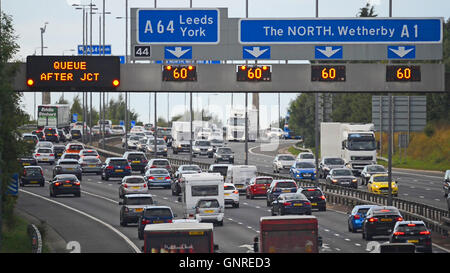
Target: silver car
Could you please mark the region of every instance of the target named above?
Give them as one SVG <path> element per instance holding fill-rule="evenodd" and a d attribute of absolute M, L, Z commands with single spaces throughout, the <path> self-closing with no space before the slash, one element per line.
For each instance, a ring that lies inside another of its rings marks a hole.
<path fill-rule="evenodd" d="M 160 155 L 167 156 L 167 151 L 168 151 L 167 147 L 167 143 L 161 138 L 157 138 L 156 146 L 157 150 L 156 153 Z M 147 145 L 147 150 L 150 154 L 154 154 L 155 153 L 154 148 L 155 150 L 155 142 L 154 137 L 153 139 L 149 139 Z"/>
<path fill-rule="evenodd" d="M 82 169 L 82 172 L 85 173 L 95 173 L 99 176 L 102 172 L 102 162 L 98 157 L 94 156 L 85 156 L 81 158 L 80 157 L 79 163 Z"/>
<path fill-rule="evenodd" d="M 53 170 L 53 177 L 60 174 L 71 174 L 75 175 L 78 179 L 80 181 L 82 181 L 82 171 L 81 166 L 80 166 L 78 161 L 74 159 L 62 159 L 64 160 L 59 160 L 58 163 Z"/>
<path fill-rule="evenodd" d="M 129 194 L 144 194 L 148 193 L 148 187 L 144 177 L 140 176 L 125 176 L 122 180 L 121 184 L 119 187 L 119 198 L 123 198 L 124 195 Z"/>
<path fill-rule="evenodd" d="M 296 160 L 294 157 L 294 156 L 287 154 L 280 154 L 276 156 L 273 162 L 273 169 L 274 173 L 279 173 L 281 169 L 282 170 L 289 170 Z"/>
<path fill-rule="evenodd" d="M 224 208 L 222 207 L 217 199 L 200 199 L 197 203 L 195 207 L 196 211 L 195 215 L 195 219 L 199 221 L 200 222 L 215 222 L 222 227 L 223 223 L 224 213 Z"/>
<path fill-rule="evenodd" d="M 53 165 L 55 161 L 55 155 L 52 148 L 44 148 L 40 147 L 42 148 L 37 148 L 33 154 L 33 156 L 36 160 L 38 163 L 43 162 L 50 163 L 48 164 Z"/>
<path fill-rule="evenodd" d="M 121 206 L 120 213 L 120 226 L 127 226 L 128 223 L 137 223 L 144 210 L 145 207 L 151 205 L 155 205 L 157 201 L 153 201 L 153 198 L 151 194 L 128 194 L 123 196 L 123 200 L 118 204 Z"/>
<path fill-rule="evenodd" d="M 387 174 L 387 170 L 382 165 L 378 165 L 374 164 L 375 165 L 366 165 L 364 168 L 361 172 L 361 181 L 362 185 L 367 185 L 367 184 L 370 179 L 372 175 L 377 174 Z"/>

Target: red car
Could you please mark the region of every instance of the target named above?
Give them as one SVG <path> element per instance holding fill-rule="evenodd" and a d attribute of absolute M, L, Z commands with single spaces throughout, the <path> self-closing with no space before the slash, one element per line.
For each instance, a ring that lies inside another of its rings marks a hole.
<path fill-rule="evenodd" d="M 252 178 L 246 188 L 246 198 L 248 199 L 252 199 L 256 196 L 266 196 L 267 192 L 267 190 L 270 186 L 273 180 L 273 178 L 269 176 L 257 176 L 259 177 Z"/>

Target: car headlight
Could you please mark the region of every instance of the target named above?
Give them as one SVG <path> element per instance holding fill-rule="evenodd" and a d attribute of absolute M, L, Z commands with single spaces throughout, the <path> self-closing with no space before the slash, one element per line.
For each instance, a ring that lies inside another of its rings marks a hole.
<path fill-rule="evenodd" d="M 200 151 L 200 149 L 195 147 L 192 149 L 195 151 Z"/>
<path fill-rule="evenodd" d="M 208 148 L 208 151 L 213 151 L 213 148 Z"/>
<path fill-rule="evenodd" d="M 167 151 L 167 148 L 164 148 L 164 151 Z"/>
<path fill-rule="evenodd" d="M 356 183 L 357 181 L 357 179 L 352 179 L 352 182 Z"/>

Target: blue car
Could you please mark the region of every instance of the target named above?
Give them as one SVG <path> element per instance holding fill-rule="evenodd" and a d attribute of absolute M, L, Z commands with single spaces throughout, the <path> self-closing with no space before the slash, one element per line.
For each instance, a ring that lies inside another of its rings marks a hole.
<path fill-rule="evenodd" d="M 366 216 L 367 212 L 370 208 L 374 207 L 374 205 L 356 205 L 351 212 L 348 217 L 348 230 L 354 233 L 357 232 L 358 229 L 362 229 L 362 225 Z"/>
<path fill-rule="evenodd" d="M 144 230 L 146 225 L 149 224 L 168 223 L 172 223 L 174 217 L 177 215 L 173 213 L 170 207 L 166 206 L 148 206 L 143 208 L 144 210 L 139 218 L 138 223 L 138 238 L 143 241 L 144 237 Z"/>
<path fill-rule="evenodd" d="M 126 176 L 130 176 L 132 172 L 131 166 L 127 160 L 128 159 L 122 158 L 107 158 L 104 165 L 102 167 L 101 179 L 108 181 L 110 177 L 111 178 L 122 178 Z"/>
<path fill-rule="evenodd" d="M 293 179 L 297 181 L 300 180 L 312 180 L 310 181 L 316 180 L 316 176 L 317 172 L 314 164 L 310 162 L 296 162 L 290 169 L 290 175 Z"/>
<path fill-rule="evenodd" d="M 172 180 L 170 174 L 166 168 L 151 168 L 146 171 L 145 176 L 145 180 L 147 181 L 148 187 L 158 187 L 171 188 L 171 184 Z"/>

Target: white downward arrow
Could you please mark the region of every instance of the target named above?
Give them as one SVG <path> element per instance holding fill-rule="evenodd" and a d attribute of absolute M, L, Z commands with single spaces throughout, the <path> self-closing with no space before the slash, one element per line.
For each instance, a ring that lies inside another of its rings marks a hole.
<path fill-rule="evenodd" d="M 389 48 L 389 49 L 401 58 L 402 58 L 414 49 L 415 48 L 411 48 L 407 50 L 406 50 L 404 46 L 399 46 L 398 49 Z"/>
<path fill-rule="evenodd" d="M 267 48 L 263 50 L 260 50 L 260 47 L 253 47 L 253 49 L 252 50 L 248 49 L 245 49 L 247 52 L 256 58 L 257 58 L 267 51 L 269 49 Z"/>
<path fill-rule="evenodd" d="M 167 49 L 168 51 L 176 57 L 179 58 L 183 55 L 190 50 L 190 48 L 183 50 L 182 51 L 182 47 L 175 47 L 175 50 Z"/>
<path fill-rule="evenodd" d="M 321 52 L 324 55 L 329 58 L 330 57 L 340 50 L 342 49 L 340 48 L 338 48 L 334 50 L 333 51 L 332 47 L 327 47 L 329 46 L 325 47 L 325 50 L 317 48 L 317 50 Z"/>

